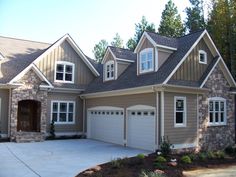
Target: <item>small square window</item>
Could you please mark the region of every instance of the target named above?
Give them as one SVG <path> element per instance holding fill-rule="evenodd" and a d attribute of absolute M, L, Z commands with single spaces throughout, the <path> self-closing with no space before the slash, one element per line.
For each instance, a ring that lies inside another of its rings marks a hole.
<path fill-rule="evenodd" d="M 207 64 L 207 53 L 203 50 L 199 50 L 199 63 L 203 64 Z"/>

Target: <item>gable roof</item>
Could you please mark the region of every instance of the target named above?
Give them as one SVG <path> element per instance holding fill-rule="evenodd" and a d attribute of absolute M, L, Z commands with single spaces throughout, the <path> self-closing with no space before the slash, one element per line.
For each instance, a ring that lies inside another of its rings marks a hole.
<path fill-rule="evenodd" d="M 116 58 L 120 59 L 124 59 L 133 61 L 136 60 L 136 54 L 130 50 L 122 48 L 112 47 L 114 46 L 109 46 L 110 49 L 115 56 Z"/>
<path fill-rule="evenodd" d="M 204 30 L 200 30 L 200 31 L 186 35 L 180 38 L 173 39 L 175 43 L 179 44 L 177 45 L 178 50 L 174 51 L 168 58 L 161 66 L 158 70 L 157 72 L 147 73 L 148 74 L 137 75 L 137 63 L 136 59 L 135 62 L 130 64 L 126 70 L 115 80 L 107 82 L 103 82 L 102 75 L 103 74 L 101 71 L 101 76 L 97 78 L 87 87 L 85 92 L 84 93 L 84 94 L 100 92 L 115 90 L 139 87 L 151 85 L 162 84 L 168 77 L 176 67 L 178 64 L 191 49 L 192 47 L 196 42 L 201 37 L 204 32 Z"/>

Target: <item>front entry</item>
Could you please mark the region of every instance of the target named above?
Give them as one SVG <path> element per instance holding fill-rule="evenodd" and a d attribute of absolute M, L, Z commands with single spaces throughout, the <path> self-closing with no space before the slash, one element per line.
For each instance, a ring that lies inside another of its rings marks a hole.
<path fill-rule="evenodd" d="M 18 106 L 17 123 L 17 131 L 32 132 L 40 132 L 40 126 L 41 108 L 41 104 L 39 101 L 33 100 L 23 100 L 18 102 Z"/>

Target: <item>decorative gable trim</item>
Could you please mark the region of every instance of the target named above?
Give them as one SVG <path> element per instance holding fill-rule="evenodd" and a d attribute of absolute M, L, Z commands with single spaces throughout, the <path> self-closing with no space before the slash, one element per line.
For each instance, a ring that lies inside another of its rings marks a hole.
<path fill-rule="evenodd" d="M 15 84 L 15 82 L 16 82 L 24 76 L 30 69 L 34 70 L 37 75 L 41 80 L 46 82 L 49 85 L 47 86 L 42 86 L 40 87 L 47 88 L 54 88 L 53 86 L 47 79 L 39 69 L 32 63 L 27 67 L 9 82 L 9 84 Z"/>
<path fill-rule="evenodd" d="M 146 31 L 145 31 L 141 37 L 134 51 L 136 54 L 138 50 L 139 49 L 143 42 L 144 37 L 145 37 L 151 42 L 154 47 L 162 48 L 163 49 L 174 50 L 174 51 L 178 49 L 176 48 L 170 47 L 158 44 L 150 37 Z"/>

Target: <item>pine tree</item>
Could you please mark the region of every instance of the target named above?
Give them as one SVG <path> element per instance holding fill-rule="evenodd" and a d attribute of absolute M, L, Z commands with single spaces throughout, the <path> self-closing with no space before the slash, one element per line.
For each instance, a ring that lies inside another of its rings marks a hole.
<path fill-rule="evenodd" d="M 123 45 L 123 41 L 118 33 L 116 33 L 115 37 L 114 37 L 112 42 L 111 43 L 112 46 L 121 48 L 125 47 Z"/>
<path fill-rule="evenodd" d="M 192 7 L 190 7 L 186 8 L 186 16 L 187 14 L 185 25 L 187 29 L 190 33 L 197 30 L 202 29 L 204 29 L 206 26 L 204 18 L 203 1 L 204 0 L 189 0 L 190 4 L 191 2 Z"/>
<path fill-rule="evenodd" d="M 102 39 L 103 40 L 99 41 L 99 43 L 94 46 L 93 52 L 97 62 L 101 63 L 102 60 L 105 54 L 106 49 L 108 45 L 108 42 L 106 40 Z"/>
<path fill-rule="evenodd" d="M 180 13 L 179 15 L 176 5 L 171 1 L 173 0 L 169 0 L 165 7 L 164 12 L 163 10 L 162 15 L 160 25 L 158 29 L 159 34 L 170 37 L 178 37 L 182 36 L 185 32 L 185 29 L 181 21 Z"/>

